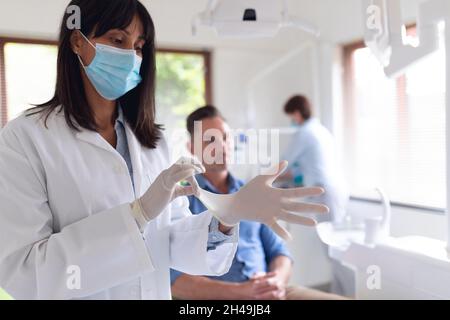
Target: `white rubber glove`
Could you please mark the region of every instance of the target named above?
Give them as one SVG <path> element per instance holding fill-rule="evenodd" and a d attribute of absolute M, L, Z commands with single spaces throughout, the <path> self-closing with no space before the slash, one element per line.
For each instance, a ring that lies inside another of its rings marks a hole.
<path fill-rule="evenodd" d="M 318 196 L 324 193 L 323 188 L 306 188 L 282 189 L 271 187 L 276 178 L 287 168 L 288 163 L 285 161 L 276 166 L 275 175 L 262 175 L 255 178 L 242 188 L 235 194 L 223 195 L 214 194 L 200 189 L 198 197 L 202 202 L 216 217 L 223 224 L 231 227 L 243 220 L 255 221 L 263 223 L 270 227 L 281 237 L 286 240 L 293 239 L 288 231 L 278 224 L 278 220 L 283 220 L 291 223 L 309 226 L 316 226 L 316 221 L 310 218 L 299 216 L 293 213 L 328 213 L 329 209 L 324 205 L 298 202 L 292 201 L 300 198 Z"/>
<path fill-rule="evenodd" d="M 193 175 L 204 173 L 205 169 L 201 163 L 196 159 L 183 157 L 172 166 L 161 173 L 142 197 L 134 202 L 132 205 L 135 217 L 140 226 L 158 217 L 171 202 L 178 197 L 198 194 L 198 184 L 192 184 L 189 186 L 183 187 L 178 183 L 185 180 L 193 181 Z M 139 211 L 143 214 L 145 221 L 139 218 Z"/>

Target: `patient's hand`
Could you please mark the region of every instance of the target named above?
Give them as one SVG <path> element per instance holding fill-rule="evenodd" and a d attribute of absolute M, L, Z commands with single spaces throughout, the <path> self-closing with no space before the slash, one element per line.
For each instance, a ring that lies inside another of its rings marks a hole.
<path fill-rule="evenodd" d="M 284 282 L 274 271 L 270 273 L 257 275 L 248 281 L 236 285 L 236 294 L 235 298 L 243 300 L 281 300 L 285 299 L 286 293 L 286 288 Z"/>

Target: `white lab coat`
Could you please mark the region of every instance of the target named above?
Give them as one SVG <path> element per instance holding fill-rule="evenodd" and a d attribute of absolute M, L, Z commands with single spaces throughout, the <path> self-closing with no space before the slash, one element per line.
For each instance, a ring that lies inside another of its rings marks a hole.
<path fill-rule="evenodd" d="M 289 161 L 290 168 L 301 173 L 303 177 L 303 182 L 306 187 L 312 187 L 316 186 L 323 187 L 327 192 L 321 197 L 309 199 L 312 201 L 325 204 L 330 208 L 330 219 L 336 223 L 342 222 L 348 200 L 347 188 L 343 180 L 342 170 L 338 158 L 334 139 L 330 132 L 323 126 L 320 123 L 318 119 L 313 118 L 298 127 L 286 151 L 283 156 L 283 160 Z M 320 222 L 323 218 L 323 215 L 316 215 Z M 299 166 L 294 168 L 295 163 Z"/>
<path fill-rule="evenodd" d="M 233 242 L 224 244 L 212 251 L 207 251 L 208 232 L 212 216 L 209 212 L 195 216 L 189 212 L 187 198 L 176 199 L 155 221 L 150 223 L 143 236 L 131 214 L 130 203 L 145 192 L 157 176 L 170 165 L 168 148 L 165 141 L 161 141 L 157 149 L 151 150 L 141 146 L 128 125 L 126 130 L 134 173 L 135 194 L 124 159 L 98 133 L 84 130 L 78 133 L 67 126 L 63 113 L 53 112 L 49 118 L 46 129 L 38 116 L 22 116 L 8 124 L 0 133 L 0 285 L 17 299 L 171 299 L 169 267 L 194 275 L 222 275 L 228 271 L 234 257 L 237 245 L 237 231 Z M 79 279 L 80 289 L 76 289 Z"/>

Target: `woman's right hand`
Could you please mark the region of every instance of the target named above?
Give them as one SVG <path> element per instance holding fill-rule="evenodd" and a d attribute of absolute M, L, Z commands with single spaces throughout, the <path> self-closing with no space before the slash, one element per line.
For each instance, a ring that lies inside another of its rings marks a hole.
<path fill-rule="evenodd" d="M 198 185 L 193 177 L 197 174 L 205 173 L 205 169 L 201 163 L 195 158 L 191 158 L 183 157 L 170 167 L 162 172 L 157 178 L 147 191 L 137 202 L 147 222 L 151 221 L 160 215 L 167 206 L 176 198 L 182 196 L 187 196 L 197 194 Z M 185 180 L 189 181 L 191 185 L 189 186 L 182 186 L 178 183 Z"/>

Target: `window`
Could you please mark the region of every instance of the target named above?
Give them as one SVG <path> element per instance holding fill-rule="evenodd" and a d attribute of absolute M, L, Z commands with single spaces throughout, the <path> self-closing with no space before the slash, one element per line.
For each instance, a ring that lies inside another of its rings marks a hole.
<path fill-rule="evenodd" d="M 33 104 L 38 104 L 49 100 L 54 92 L 56 77 L 56 69 L 57 49 L 54 43 L 41 41 L 21 41 L 4 39 L 0 39 L 0 92 L 1 96 L 0 103 L 0 126 L 4 125 L 8 121 L 14 118 Z"/>
<path fill-rule="evenodd" d="M 57 46 L 54 42 L 34 41 L 15 39 L 0 39 L 0 129 L 8 121 L 14 118 L 33 104 L 43 103 L 51 98 L 54 93 L 56 74 Z M 212 102 L 211 81 L 210 53 L 205 51 L 194 51 L 172 50 L 158 50 L 157 57 L 157 90 L 156 94 L 158 121 L 164 124 L 168 129 L 184 127 L 184 120 L 189 113 L 198 107 Z"/>
<path fill-rule="evenodd" d="M 207 52 L 168 50 L 163 49 L 158 51 L 157 58 L 157 90 L 156 94 L 157 116 L 158 122 L 163 124 L 167 128 L 169 132 L 174 129 L 185 128 L 185 122 L 188 115 L 198 108 L 208 103 L 212 103 L 212 97 L 210 79 L 210 54 Z"/>
<path fill-rule="evenodd" d="M 442 209 L 446 207 L 445 102 L 445 51 L 444 47 L 420 61 L 408 69 L 405 74 L 396 79 L 389 79 L 384 75 L 382 67 L 363 44 L 347 46 L 344 51 L 345 61 L 345 94 L 342 148 L 346 165 L 345 173 L 353 196 L 361 198 L 370 198 L 371 190 L 376 187 L 381 187 L 387 192 L 393 202 L 410 205 Z"/>

